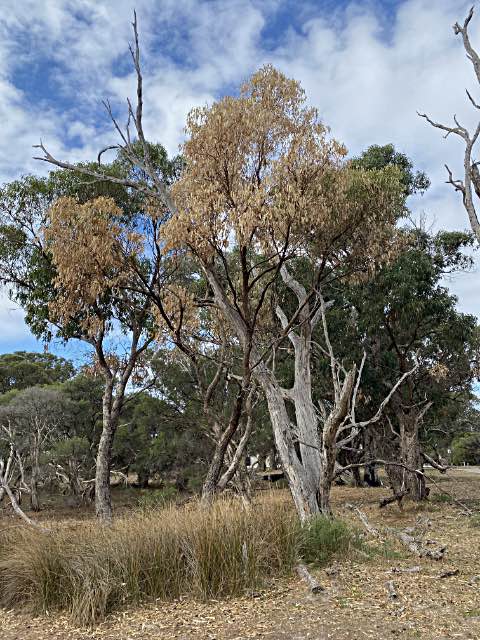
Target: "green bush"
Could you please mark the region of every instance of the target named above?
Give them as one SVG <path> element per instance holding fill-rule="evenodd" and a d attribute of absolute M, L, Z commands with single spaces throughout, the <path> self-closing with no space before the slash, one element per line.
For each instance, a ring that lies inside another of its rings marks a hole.
<path fill-rule="evenodd" d="M 334 556 L 346 553 L 353 549 L 361 549 L 364 545 L 362 540 L 357 531 L 351 528 L 342 520 L 330 518 L 323 516 L 317 516 L 301 527 L 300 536 L 300 555 L 305 562 L 320 566 L 327 564 Z"/>
<path fill-rule="evenodd" d="M 452 449 L 451 460 L 453 465 L 462 465 L 464 462 L 468 464 L 476 465 L 480 464 L 480 433 L 468 433 L 454 439 L 452 443 Z"/>
<path fill-rule="evenodd" d="M 164 488 L 156 490 L 144 490 L 138 499 L 137 504 L 140 509 L 144 511 L 155 509 L 162 509 L 177 499 L 178 495 L 177 489 L 173 486 L 168 486 Z"/>
<path fill-rule="evenodd" d="M 449 494 L 441 493 L 434 493 L 431 497 L 431 501 L 439 503 L 452 503 L 453 499 L 452 498 Z"/>

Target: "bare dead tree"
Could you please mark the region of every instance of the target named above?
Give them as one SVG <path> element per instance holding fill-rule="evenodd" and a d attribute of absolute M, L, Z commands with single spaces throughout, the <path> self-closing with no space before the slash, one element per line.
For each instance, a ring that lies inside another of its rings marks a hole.
<path fill-rule="evenodd" d="M 480 198 L 480 179 L 479 162 L 474 159 L 474 149 L 480 134 L 480 120 L 473 131 L 470 131 L 460 123 L 455 115 L 453 116 L 454 126 L 446 125 L 435 121 L 424 113 L 417 113 L 420 117 L 424 118 L 430 125 L 445 132 L 446 139 L 451 133 L 461 138 L 464 144 L 463 168 L 464 172 L 463 179 L 454 178 L 453 173 L 449 167 L 445 165 L 448 176 L 447 182 L 457 191 L 461 193 L 464 207 L 467 212 L 471 228 L 476 237 L 480 242 L 480 224 L 474 198 L 473 190 L 477 197 Z M 480 85 L 480 57 L 471 42 L 468 31 L 469 24 L 474 14 L 474 8 L 472 6 L 462 26 L 458 22 L 453 25 L 454 35 L 461 35 L 467 58 L 472 64 L 477 81 Z M 480 106 L 472 96 L 468 89 L 466 89 L 467 97 L 474 109 L 480 110 Z"/>
<path fill-rule="evenodd" d="M 23 510 L 22 510 L 14 493 L 9 486 L 7 469 L 8 465 L 8 461 L 12 460 L 13 447 L 11 447 L 9 457 L 7 461 L 7 465 L 5 465 L 4 460 L 0 458 L 0 490 L 6 494 L 9 499 L 15 513 L 27 524 L 37 529 L 43 533 L 49 533 L 49 530 L 27 516 Z"/>

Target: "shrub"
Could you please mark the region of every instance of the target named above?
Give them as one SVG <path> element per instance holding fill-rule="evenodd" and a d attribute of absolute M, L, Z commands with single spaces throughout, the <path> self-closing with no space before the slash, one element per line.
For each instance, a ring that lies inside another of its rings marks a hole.
<path fill-rule="evenodd" d="M 362 540 L 357 531 L 351 528 L 342 520 L 329 518 L 324 516 L 317 516 L 304 525 L 301 529 L 300 536 L 300 554 L 304 561 L 318 566 L 322 566 L 326 564 L 337 554 L 344 554 L 353 549 L 361 549 L 364 545 Z"/>
<path fill-rule="evenodd" d="M 178 496 L 178 492 L 176 488 L 170 485 L 158 490 L 145 490 L 137 500 L 137 504 L 140 509 L 146 511 L 153 509 L 165 508 L 166 506 L 175 501 Z"/>
<path fill-rule="evenodd" d="M 480 433 L 469 433 L 455 438 L 452 443 L 452 449 L 451 460 L 453 465 L 461 465 L 464 463 L 475 465 L 480 464 Z"/>
<path fill-rule="evenodd" d="M 431 501 L 438 503 L 452 503 L 453 501 L 452 497 L 448 494 L 444 493 L 434 493 L 431 497 Z"/>

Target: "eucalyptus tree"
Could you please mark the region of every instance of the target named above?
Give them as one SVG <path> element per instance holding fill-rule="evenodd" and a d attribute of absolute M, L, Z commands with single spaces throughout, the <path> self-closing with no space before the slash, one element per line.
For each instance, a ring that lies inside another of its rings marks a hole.
<path fill-rule="evenodd" d="M 147 258 L 159 247 L 155 243 L 158 218 L 148 220 L 150 246 L 138 223 L 139 195 L 116 182 L 83 179 L 82 171 L 52 172 L 48 178 L 27 177 L 5 186 L 0 195 L 2 249 L 0 253 L 0 279 L 9 288 L 11 296 L 22 305 L 26 313 L 26 320 L 35 334 L 48 342 L 54 337 L 63 340 L 79 339 L 92 347 L 92 371 L 97 371 L 104 377 L 103 408 L 103 427 L 98 445 L 95 490 L 97 516 L 102 519 L 111 519 L 112 511 L 109 476 L 113 438 L 118 424 L 127 386 L 134 375 L 139 384 L 141 374 L 149 375 L 144 360 L 155 335 L 149 295 L 145 295 L 145 288 L 161 287 L 166 273 L 158 260 L 153 267 Z M 119 154 L 118 160 L 103 170 L 113 180 L 130 180 L 123 156 Z M 177 165 L 167 162 L 165 153 L 152 146 L 149 151 L 164 164 L 155 168 L 168 182 Z"/>
<path fill-rule="evenodd" d="M 54 441 L 63 422 L 67 419 L 68 407 L 68 402 L 60 391 L 47 387 L 30 387 L 9 395 L 9 400 L 0 407 L 0 438 L 16 451 L 16 462 L 23 480 L 28 486 L 32 511 L 39 511 L 41 507 L 39 492 L 39 485 L 41 478 L 41 456 L 50 443 Z"/>
<path fill-rule="evenodd" d="M 238 423 L 254 381 L 266 396 L 277 448 L 300 518 L 305 519 L 320 511 L 331 513 L 329 498 L 337 451 L 337 439 L 344 440 L 357 430 L 355 407 L 361 371 L 352 361 L 346 369 L 336 357 L 329 337 L 327 317 L 330 304 L 322 294 L 322 284 L 340 271 L 344 277 L 372 274 L 378 263 L 389 258 L 396 244 L 395 224 L 404 211 L 404 196 L 398 170 L 394 166 L 374 171 L 353 168 L 346 160 L 346 147 L 329 137 L 327 128 L 320 122 L 316 109 L 307 107 L 305 96 L 299 84 L 270 67 L 261 68 L 244 86 L 238 98 L 227 97 L 208 107 L 193 110 L 187 121 L 187 140 L 183 148 L 184 171 L 172 188 L 155 172 L 142 126 L 143 88 L 136 20 L 134 24 L 135 43 L 131 50 L 137 77 L 137 104 L 128 103 L 129 120 L 125 131 L 113 119 L 121 138 L 118 147 L 139 171 L 137 180 L 109 178 L 101 167 L 81 169 L 88 177 L 123 184 L 147 198 L 152 218 L 168 218 L 161 231 L 164 253 L 190 256 L 203 272 L 213 304 L 236 340 L 241 353 L 240 387 L 234 405 L 233 421 Z M 320 327 L 324 352 L 329 363 L 334 402 L 317 410 L 312 398 L 312 335 Z M 291 344 L 295 375 L 293 386 L 286 390 L 275 373 L 275 352 L 286 340 Z M 274 296 L 274 285 L 282 281 L 296 309 L 289 318 Z M 193 296 L 176 290 L 177 318 L 192 316 Z M 172 333 L 177 333 L 180 325 L 171 322 L 171 310 L 157 300 L 159 314 Z M 57 159 L 41 144 L 42 160 L 63 168 L 75 169 L 74 165 Z M 294 270 L 298 257 L 309 261 L 308 278 L 304 281 Z M 394 390 L 390 391 L 369 420 L 377 421 Z M 134 126 L 141 152 L 133 146 L 130 128 Z M 397 386 L 411 373 L 406 372 L 397 382 Z M 232 265 L 232 250 L 238 259 Z M 288 407 L 293 407 L 294 423 Z"/>
<path fill-rule="evenodd" d="M 466 267 L 470 260 L 461 250 L 472 241 L 470 235 L 454 232 L 442 232 L 432 237 L 420 230 L 405 233 L 407 249 L 390 264 L 385 266 L 368 282 L 352 290 L 350 299 L 358 314 L 356 322 L 359 333 L 369 345 L 368 371 L 363 392 L 371 398 L 380 397 L 393 385 L 397 377 L 417 363 L 416 370 L 394 394 L 385 415 L 385 429 L 377 434 L 376 449 L 392 462 L 386 469 L 396 493 L 405 492 L 418 501 L 426 496 L 425 479 L 421 472 L 425 458 L 432 464 L 437 464 L 422 448 L 422 432 L 427 436 L 428 428 L 438 428 L 441 414 L 450 408 L 450 418 L 458 399 L 471 392 L 478 369 L 479 332 L 476 317 L 458 312 L 455 298 L 442 283 L 443 275 Z"/>
<path fill-rule="evenodd" d="M 4 393 L 14 389 L 22 389 L 33 386 L 65 382 L 74 376 L 74 368 L 71 362 L 48 352 L 44 353 L 19 351 L 0 355 L 0 393 Z"/>

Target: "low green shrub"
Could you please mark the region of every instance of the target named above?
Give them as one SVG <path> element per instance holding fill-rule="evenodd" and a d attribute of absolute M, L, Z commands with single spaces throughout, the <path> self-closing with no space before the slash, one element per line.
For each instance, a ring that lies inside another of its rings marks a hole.
<path fill-rule="evenodd" d="M 179 492 L 174 486 L 170 485 L 160 489 L 151 489 L 143 490 L 137 501 L 137 506 L 142 510 L 147 511 L 153 509 L 163 509 L 178 498 Z"/>
<path fill-rule="evenodd" d="M 339 519 L 335 519 L 324 516 L 317 516 L 302 526 L 300 533 L 300 555 L 305 562 L 319 566 L 326 565 L 335 555 L 342 555 L 354 549 L 363 550 L 364 543 L 359 533 L 343 521 Z"/>
<path fill-rule="evenodd" d="M 451 496 L 447 494 L 443 493 L 434 493 L 431 497 L 431 501 L 438 503 L 452 503 L 453 500 Z"/>

